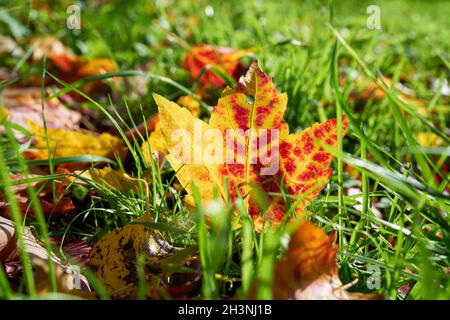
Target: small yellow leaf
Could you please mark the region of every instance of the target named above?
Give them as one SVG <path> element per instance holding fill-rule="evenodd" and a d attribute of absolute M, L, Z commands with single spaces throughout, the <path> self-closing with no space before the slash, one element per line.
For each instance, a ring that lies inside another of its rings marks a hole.
<path fill-rule="evenodd" d="M 421 132 L 417 134 L 417 138 L 419 143 L 422 147 L 439 147 L 443 145 L 444 143 L 442 138 L 431 132 Z"/>
<path fill-rule="evenodd" d="M 5 108 L 1 106 L 0 107 L 0 121 L 2 121 L 6 119 L 10 116 L 10 112 Z"/>

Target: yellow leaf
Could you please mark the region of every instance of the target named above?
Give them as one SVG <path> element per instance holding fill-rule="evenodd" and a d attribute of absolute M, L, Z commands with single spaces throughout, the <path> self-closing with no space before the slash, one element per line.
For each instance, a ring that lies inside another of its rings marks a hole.
<path fill-rule="evenodd" d="M 101 169 L 95 168 L 89 169 L 83 176 L 87 177 L 106 188 L 113 189 L 117 189 L 122 191 L 127 192 L 134 189 L 134 185 L 130 180 L 125 177 L 121 170 L 114 170 L 110 167 L 106 167 Z"/>
<path fill-rule="evenodd" d="M 1 106 L 0 107 L 0 121 L 2 121 L 6 119 L 10 116 L 10 112 L 5 108 Z"/>
<path fill-rule="evenodd" d="M 94 59 L 84 60 L 83 63 L 80 63 L 80 67 L 78 71 L 79 75 L 85 77 L 89 76 L 102 74 L 112 72 L 117 70 L 116 66 L 114 64 L 110 59 L 104 58 L 92 58 Z"/>
<path fill-rule="evenodd" d="M 184 163 L 179 159 L 187 158 L 201 154 L 203 150 L 196 150 L 200 143 L 197 139 L 201 138 L 196 136 L 192 142 L 189 133 L 194 132 L 194 127 L 201 127 L 204 133 L 209 127 L 205 122 L 193 116 L 191 112 L 185 108 L 180 108 L 176 103 L 169 101 L 161 96 L 154 94 L 154 98 L 159 108 L 160 120 L 162 129 L 162 133 L 166 146 L 171 152 L 167 157 L 168 161 L 177 174 L 177 178 L 188 192 L 185 200 L 188 204 L 193 205 L 192 190 L 190 182 L 194 181 L 197 188 L 205 199 L 213 199 L 214 187 L 218 187 L 221 195 L 225 197 L 225 187 L 216 173 L 217 168 L 213 166 L 209 166 L 201 161 L 197 163 Z M 179 135 L 179 139 L 173 139 L 172 134 Z M 176 149 L 180 149 L 180 153 L 172 152 Z M 181 149 L 185 150 L 186 154 L 183 153 Z"/>
<path fill-rule="evenodd" d="M 422 147 L 439 147 L 443 145 L 444 143 L 442 138 L 431 132 L 421 132 L 417 134 L 417 138 L 419 143 Z"/>
<path fill-rule="evenodd" d="M 144 141 L 141 147 L 145 159 L 148 165 L 150 164 L 152 158 L 156 160 L 161 163 L 164 159 L 168 152 L 165 144 L 161 129 L 161 123 L 158 117 L 155 128 L 151 133 L 148 141 Z M 187 109 L 196 117 L 198 117 L 200 113 L 200 104 L 197 100 L 190 96 L 182 96 L 178 98 L 177 103 L 181 106 Z M 150 149 L 153 154 L 153 156 L 150 155 Z M 199 96 L 196 97 L 200 98 Z"/>
<path fill-rule="evenodd" d="M 48 142 L 50 150 L 50 156 L 62 157 L 75 156 L 86 154 L 108 157 L 113 159 L 115 154 L 124 156 L 126 150 L 124 142 L 119 138 L 108 133 L 97 134 L 90 132 L 83 132 L 60 129 L 53 129 L 47 128 Z M 33 153 L 36 158 L 43 159 L 48 159 L 47 144 L 44 128 L 32 122 L 29 122 L 29 128 L 35 139 L 34 145 L 38 150 Z"/>

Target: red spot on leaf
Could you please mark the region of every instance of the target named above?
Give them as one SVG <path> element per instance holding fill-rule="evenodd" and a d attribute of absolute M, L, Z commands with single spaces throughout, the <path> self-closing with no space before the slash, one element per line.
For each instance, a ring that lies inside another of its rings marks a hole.
<path fill-rule="evenodd" d="M 302 155 L 302 151 L 301 148 L 297 146 L 297 147 L 294 148 L 293 153 L 298 157 L 300 157 Z"/>
<path fill-rule="evenodd" d="M 314 148 L 314 142 L 312 138 L 307 134 L 305 133 L 302 138 L 303 138 L 303 153 L 307 155 L 311 153 Z"/>
<path fill-rule="evenodd" d="M 233 95 L 231 98 L 231 105 L 233 110 L 234 116 L 234 118 L 237 124 L 240 129 L 246 130 L 248 129 L 249 117 L 249 110 L 241 106 L 237 101 L 237 95 Z"/>
<path fill-rule="evenodd" d="M 320 168 L 313 164 L 308 164 L 307 166 L 307 170 L 313 173 L 315 177 L 316 176 L 320 176 L 322 172 L 322 170 Z"/>
<path fill-rule="evenodd" d="M 290 158 L 288 158 L 284 166 L 286 173 L 290 176 L 294 173 L 296 168 L 294 160 Z"/>
<path fill-rule="evenodd" d="M 300 183 L 300 184 L 293 185 L 289 187 L 289 193 L 293 195 L 297 195 L 300 191 L 301 192 L 306 189 L 305 185 Z"/>
<path fill-rule="evenodd" d="M 310 171 L 305 171 L 307 172 L 302 172 L 300 175 L 299 173 L 298 180 L 303 181 L 307 181 L 312 179 L 316 176 L 315 175 L 314 173 Z"/>
<path fill-rule="evenodd" d="M 325 135 L 324 134 L 323 130 L 319 127 L 320 128 L 316 128 L 314 131 L 314 135 L 315 137 L 320 139 L 321 138 Z"/>
<path fill-rule="evenodd" d="M 327 120 L 324 124 L 323 122 L 323 126 L 322 126 L 326 132 L 330 132 L 335 130 L 337 124 L 337 120 L 334 118 L 329 120 Z"/>
<path fill-rule="evenodd" d="M 292 147 L 293 146 L 289 143 L 284 141 L 283 140 L 280 144 L 279 148 L 281 157 L 286 158 L 288 158 L 290 151 Z"/>
<path fill-rule="evenodd" d="M 315 161 L 319 162 L 320 163 L 325 163 L 327 162 L 329 158 L 329 154 L 325 153 L 316 153 L 313 157 L 312 159 Z"/>

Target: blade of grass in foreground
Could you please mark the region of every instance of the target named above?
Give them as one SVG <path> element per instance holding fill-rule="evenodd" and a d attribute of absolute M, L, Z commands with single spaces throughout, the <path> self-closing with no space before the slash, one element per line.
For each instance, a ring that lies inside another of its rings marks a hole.
<path fill-rule="evenodd" d="M 6 299 L 8 300 L 12 298 L 13 293 L 10 286 L 7 276 L 7 275 L 3 266 L 3 264 L 0 264 L 0 299 Z"/>
<path fill-rule="evenodd" d="M 24 278 L 26 287 L 30 296 L 31 297 L 35 297 L 35 286 L 32 268 L 31 265 L 31 261 L 26 250 L 24 238 L 24 228 L 18 204 L 14 193 L 11 187 L 9 179 L 8 168 L 5 161 L 3 151 L 3 147 L 0 143 L 0 177 L 4 184 L 6 198 L 9 205 L 9 209 L 11 213 L 12 219 L 15 225 L 20 256 L 23 269 L 23 278 Z"/>
<path fill-rule="evenodd" d="M 114 165 L 116 164 L 113 160 L 101 156 L 93 155 L 86 154 L 86 155 L 73 156 L 63 157 L 54 158 L 53 161 L 55 165 L 66 164 L 89 163 L 98 162 L 102 162 L 109 163 Z M 35 159 L 31 160 L 24 160 L 25 165 L 36 165 L 34 166 L 48 165 L 48 159 Z M 17 159 L 13 161 L 8 161 L 7 164 L 10 165 L 18 165 Z"/>
<path fill-rule="evenodd" d="M 196 215 L 198 223 L 198 244 L 200 256 L 201 265 L 203 273 L 202 286 L 202 294 L 205 299 L 211 299 L 218 298 L 218 290 L 217 283 L 215 277 L 215 272 L 212 266 L 213 264 L 212 259 L 214 258 L 211 254 L 211 250 L 210 240 L 208 237 L 208 233 L 207 226 L 204 213 L 202 209 L 201 202 L 201 198 L 198 189 L 193 185 L 193 192 L 194 198 L 196 205 Z"/>
<path fill-rule="evenodd" d="M 253 224 L 251 218 L 248 213 L 244 206 L 243 202 L 240 197 L 236 205 L 241 215 L 242 231 L 241 230 L 242 238 L 241 270 L 242 286 L 242 299 L 248 299 L 249 297 L 250 287 L 253 281 L 254 273 L 253 245 L 254 238 L 253 237 Z"/>
<path fill-rule="evenodd" d="M 45 248 L 47 251 L 48 256 L 50 288 L 53 293 L 57 290 L 57 284 L 55 268 L 54 261 L 51 257 L 52 257 L 52 250 L 51 245 L 49 239 L 48 231 L 44 214 L 41 205 L 39 201 L 39 196 L 32 184 L 27 184 L 27 190 L 31 204 L 35 214 L 44 243 Z M 17 152 L 17 161 L 22 174 L 26 179 L 29 175 L 29 171 L 22 153 Z M 18 150 L 20 146 L 18 144 L 11 130 L 8 126 L 5 126 L 7 135 L 11 145 L 12 145 L 13 149 Z"/>
<path fill-rule="evenodd" d="M 144 72 L 133 70 L 124 70 L 120 71 L 105 73 L 98 75 L 86 77 L 78 80 L 72 83 L 72 87 L 66 87 L 58 91 L 50 96 L 50 99 L 61 96 L 61 95 L 69 93 L 73 91 L 81 86 L 90 82 L 100 81 L 103 80 L 115 77 L 121 77 L 140 76 L 144 76 Z"/>
<path fill-rule="evenodd" d="M 260 259 L 257 266 L 256 271 L 256 280 L 257 286 L 256 299 L 261 300 L 272 300 L 272 288 L 274 269 L 275 264 L 276 252 L 279 246 L 279 234 L 273 231 L 274 230 L 270 230 L 264 233 L 264 238 L 260 247 Z"/>
<path fill-rule="evenodd" d="M 338 182 L 338 197 L 339 201 L 338 210 L 338 215 L 339 225 L 343 225 L 343 217 L 346 213 L 345 208 L 343 197 L 344 197 L 343 182 L 343 162 L 341 157 L 338 157 L 337 160 Z M 336 108 L 337 130 L 337 152 L 340 153 L 342 152 L 342 146 L 343 142 L 342 131 L 343 126 L 342 121 L 342 110 L 340 101 L 339 96 L 335 97 Z M 337 68 L 338 53 L 337 55 L 338 42 L 336 41 L 334 45 L 332 53 L 331 74 L 336 76 L 337 72 Z M 340 247 L 344 241 L 342 232 L 340 228 L 338 231 L 339 243 Z M 339 91 L 339 88 L 335 87 L 335 91 Z M 332 76 L 332 85 L 334 81 Z"/>

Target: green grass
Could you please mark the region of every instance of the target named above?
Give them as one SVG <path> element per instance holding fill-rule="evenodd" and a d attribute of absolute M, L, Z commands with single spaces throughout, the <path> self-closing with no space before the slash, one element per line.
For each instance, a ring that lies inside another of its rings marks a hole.
<path fill-rule="evenodd" d="M 449 79 L 450 8 L 445 1 L 293 1 L 114 1 L 95 8 L 88 2 L 83 2 L 81 31 L 75 33 L 65 27 L 67 1 L 51 1 L 52 12 L 30 9 L 31 2 L 6 1 L 0 9 L 0 34 L 12 36 L 27 49 L 22 57 L 1 56 L 0 67 L 17 71 L 20 77 L 11 79 L 17 84 L 33 75 L 55 78 L 63 87 L 55 96 L 77 90 L 83 83 L 120 77 L 122 85 L 112 84 L 113 95 L 94 98 L 88 97 L 82 108 L 89 109 L 109 124 L 109 129 L 126 140 L 131 156 L 124 162 L 116 161 L 110 165 L 123 169 L 136 179 L 137 191 L 128 193 L 108 189 L 91 181 L 70 187 L 72 193 L 81 192 L 76 214 L 54 221 L 50 230 L 36 200 L 32 203 L 38 218 L 35 224 L 42 239 L 62 235 L 94 241 L 107 232 L 146 213 L 149 204 L 157 227 L 176 245 L 183 247 L 198 246 L 203 274 L 201 298 L 222 298 L 237 292 L 242 297 L 249 297 L 254 279 L 260 283 L 256 298 L 271 298 L 273 260 L 282 256 L 287 229 L 257 235 L 248 222 L 248 214 L 238 201 L 237 206 L 243 227 L 234 229 L 230 221 L 214 231 L 205 227 L 204 209 L 199 202 L 195 214 L 188 213 L 178 193 L 170 191 L 175 173 L 169 168 L 144 163 L 139 145 L 149 136 L 141 136 L 135 144 L 123 133 L 157 112 L 151 94 L 155 92 L 171 99 L 197 91 L 181 64 L 190 44 L 204 43 L 235 48 L 256 48 L 254 56 L 245 58 L 246 63 L 257 58 L 263 69 L 271 75 L 280 92 L 287 92 L 289 99 L 285 118 L 292 132 L 331 118 L 346 115 L 350 122 L 346 137 L 340 137 L 333 167 L 335 173 L 324 191 L 309 207 L 314 222 L 338 234 L 340 275 L 344 284 L 360 279 L 351 290 L 384 294 L 388 299 L 450 299 L 450 279 L 448 273 L 450 254 L 448 175 L 449 137 L 448 97 L 432 89 L 431 81 Z M 54 34 L 76 53 L 88 57 L 108 57 L 119 66 L 120 72 L 65 83 L 54 74 L 26 61 L 31 52 L 25 40 L 39 34 Z M 47 164 L 25 160 L 21 155 L 30 145 L 19 145 L 3 134 L 0 149 L 0 185 L 8 197 L 19 236 L 24 226 L 7 179 L 8 172 L 21 172 L 26 176 L 28 166 Z M 369 99 L 356 103 L 351 99 L 353 91 L 358 89 L 354 76 L 379 85 L 385 96 L 381 100 Z M 400 100 L 397 82 L 406 85 L 424 102 L 424 114 L 415 106 Z M 380 5 L 382 30 L 369 30 L 366 26 L 368 4 Z M 424 148 L 417 142 L 417 133 L 432 132 L 442 138 L 442 147 Z M 370 290 L 366 285 L 371 265 L 379 267 L 381 272 L 381 288 Z M 33 298 L 33 279 L 27 255 L 20 256 L 25 267 L 23 283 Z M 363 210 L 354 210 L 356 196 L 346 195 L 349 186 L 360 186 Z M 4 273 L 0 268 L 0 296 L 7 298 L 13 296 Z M 55 164 L 86 161 L 81 157 L 52 159 L 47 162 L 52 169 Z M 201 103 L 205 118 L 221 92 L 212 92 L 211 101 Z M 141 95 L 137 95 L 130 84 L 135 79 L 146 79 Z M 359 180 L 348 174 L 343 166 L 351 166 L 361 174 Z M 398 289 L 408 283 L 413 287 L 405 298 Z M 149 193 L 141 179 L 149 172 L 151 179 Z M 53 173 L 39 179 L 51 182 L 62 177 Z M 92 157 L 88 159 L 94 166 L 106 159 Z M 377 217 L 372 210 L 375 202 L 383 216 Z M 206 6 L 213 7 L 214 16 L 206 15 Z M 82 197 L 87 191 L 96 191 L 95 197 Z M 391 78 L 390 86 L 381 80 L 381 75 Z M 30 199 L 36 199 L 34 189 L 29 187 Z M 0 90 L 11 83 L 0 81 Z M 226 218 L 232 211 L 224 210 L 223 214 Z"/>

